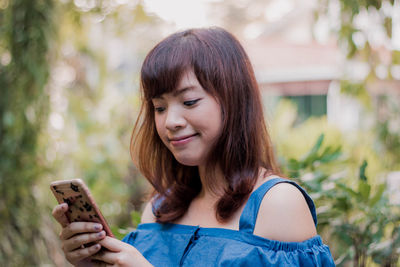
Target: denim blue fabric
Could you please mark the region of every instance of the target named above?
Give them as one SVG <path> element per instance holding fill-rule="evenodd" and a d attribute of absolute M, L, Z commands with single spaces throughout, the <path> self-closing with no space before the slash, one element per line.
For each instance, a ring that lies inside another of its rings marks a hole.
<path fill-rule="evenodd" d="M 137 229 L 124 237 L 123 241 L 136 247 L 144 256 L 147 260 L 155 266 L 246 266 L 335 266 L 328 246 L 322 243 L 322 238 L 318 235 L 301 242 L 284 242 L 267 239 L 253 234 L 259 208 L 265 194 L 275 185 L 283 182 L 295 185 L 305 197 L 316 225 L 317 219 L 314 203 L 306 191 L 294 182 L 286 179 L 274 178 L 266 182 L 253 192 L 246 204 L 239 221 L 239 230 L 234 230 L 219 228 L 208 228 L 187 225 L 150 223 L 140 224 Z"/>

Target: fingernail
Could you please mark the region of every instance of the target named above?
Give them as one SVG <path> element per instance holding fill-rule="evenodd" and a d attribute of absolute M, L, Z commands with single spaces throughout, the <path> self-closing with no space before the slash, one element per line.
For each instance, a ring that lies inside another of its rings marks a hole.
<path fill-rule="evenodd" d="M 104 231 L 100 232 L 96 235 L 99 237 L 102 237 L 104 233 Z"/>
<path fill-rule="evenodd" d="M 97 230 L 101 230 L 102 229 L 102 225 L 100 224 L 96 224 L 95 226 L 94 224 L 94 229 Z"/>
<path fill-rule="evenodd" d="M 96 244 L 95 247 L 95 249 L 100 249 L 101 245 L 100 244 Z"/>

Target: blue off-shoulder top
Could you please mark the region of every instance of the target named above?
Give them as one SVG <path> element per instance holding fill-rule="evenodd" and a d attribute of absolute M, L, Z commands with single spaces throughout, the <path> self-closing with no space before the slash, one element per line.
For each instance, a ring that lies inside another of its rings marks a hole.
<path fill-rule="evenodd" d="M 137 229 L 124 237 L 123 241 L 136 247 L 150 263 L 156 266 L 230 266 L 248 266 L 252 267 L 263 266 L 335 266 L 328 246 L 323 243 L 321 237 L 318 235 L 301 242 L 283 242 L 264 238 L 253 234 L 258 212 L 264 195 L 275 185 L 283 182 L 295 185 L 303 193 L 310 210 L 316 226 L 317 220 L 315 206 L 311 198 L 302 187 L 290 180 L 279 178 L 275 178 L 267 181 L 254 191 L 250 196 L 241 215 L 239 223 L 239 230 L 233 230 L 221 228 L 207 228 L 195 226 L 175 224 L 145 223 L 139 225 Z"/>

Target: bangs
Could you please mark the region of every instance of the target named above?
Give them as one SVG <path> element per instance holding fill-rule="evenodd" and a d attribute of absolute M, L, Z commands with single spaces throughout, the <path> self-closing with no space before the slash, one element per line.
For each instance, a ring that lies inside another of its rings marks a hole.
<path fill-rule="evenodd" d="M 184 72 L 189 69 L 193 68 L 193 61 L 195 50 L 195 40 L 193 40 L 194 36 L 189 35 L 187 36 L 183 33 L 179 33 L 171 36 L 166 39 L 150 51 L 143 64 L 141 72 L 141 84 L 144 95 L 145 101 L 151 101 L 152 98 L 158 97 L 165 93 L 169 93 L 175 90 Z"/>

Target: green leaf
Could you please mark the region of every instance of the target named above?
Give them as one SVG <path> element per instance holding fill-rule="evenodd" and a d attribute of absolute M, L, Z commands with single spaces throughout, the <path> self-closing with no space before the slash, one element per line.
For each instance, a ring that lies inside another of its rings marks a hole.
<path fill-rule="evenodd" d="M 323 163 L 327 163 L 333 161 L 337 159 L 341 156 L 342 152 L 341 151 L 341 147 L 339 146 L 334 149 L 330 146 L 328 146 L 324 151 L 321 156 L 320 161 Z"/>
<path fill-rule="evenodd" d="M 337 181 L 336 186 L 340 189 L 341 189 L 346 193 L 350 196 L 349 197 L 359 198 L 360 197 L 359 193 L 356 192 L 352 189 L 346 185 L 342 183 L 338 182 Z"/>
<path fill-rule="evenodd" d="M 365 171 L 368 164 L 368 163 L 364 158 L 364 160 L 361 166 L 360 165 L 359 174 L 359 178 L 363 181 L 367 181 L 367 178 L 365 174 Z"/>
<path fill-rule="evenodd" d="M 371 206 L 375 206 L 375 205 L 381 198 L 386 188 L 385 184 L 381 184 L 380 186 L 379 184 L 377 191 L 374 196 L 370 199 L 369 203 Z"/>
<path fill-rule="evenodd" d="M 320 156 L 319 157 L 318 152 L 320 149 L 324 138 L 324 134 L 321 134 L 318 138 L 316 142 L 309 152 L 304 156 L 302 160 L 303 162 L 304 167 L 308 167 L 306 166 L 312 167 L 315 162 L 319 160 Z"/>
<path fill-rule="evenodd" d="M 335 203 L 335 207 L 336 209 L 341 211 L 341 213 L 343 212 L 347 212 L 351 207 L 351 206 L 349 202 L 350 198 L 346 197 L 340 197 L 336 199 Z"/>
<path fill-rule="evenodd" d="M 371 189 L 371 186 L 366 182 L 362 180 L 359 181 L 358 190 L 359 192 L 363 199 L 363 200 L 367 201 L 369 198 L 370 193 Z"/>
<path fill-rule="evenodd" d="M 289 159 L 288 164 L 289 169 L 294 170 L 298 170 L 300 167 L 300 163 L 295 159 Z"/>
<path fill-rule="evenodd" d="M 322 134 L 318 137 L 317 141 L 314 146 L 309 153 L 310 154 L 314 154 L 318 152 L 321 146 L 324 139 L 324 134 Z"/>

